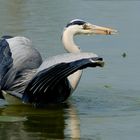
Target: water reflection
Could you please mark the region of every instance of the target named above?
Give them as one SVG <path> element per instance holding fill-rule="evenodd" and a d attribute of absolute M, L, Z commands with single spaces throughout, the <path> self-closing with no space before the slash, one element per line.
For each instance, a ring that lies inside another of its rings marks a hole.
<path fill-rule="evenodd" d="M 29 139 L 27 140 L 34 139 L 54 139 L 75 138 L 79 140 L 80 136 L 79 119 L 77 115 L 76 108 L 70 103 L 65 103 L 67 104 L 57 105 L 51 105 L 44 109 L 36 109 L 30 106 L 8 106 L 0 110 L 0 115 L 3 116 L 9 116 L 23 117 L 27 119 L 28 120 L 19 121 L 21 122 L 15 120 L 15 122 L 9 122 L 9 120 L 6 121 L 8 122 L 0 122 L 0 139 L 5 139 L 5 140 L 9 138 L 14 139 L 18 138 L 19 139 Z"/>

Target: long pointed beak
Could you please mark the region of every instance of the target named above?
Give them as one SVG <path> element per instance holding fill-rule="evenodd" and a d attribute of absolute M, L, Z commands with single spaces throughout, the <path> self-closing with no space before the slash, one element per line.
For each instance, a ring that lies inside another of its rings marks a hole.
<path fill-rule="evenodd" d="M 118 33 L 117 32 L 117 30 L 111 28 L 99 26 L 88 23 L 88 24 L 85 25 L 85 31 L 87 29 L 88 30 L 92 33 L 95 34 L 106 35 L 110 35 Z"/>

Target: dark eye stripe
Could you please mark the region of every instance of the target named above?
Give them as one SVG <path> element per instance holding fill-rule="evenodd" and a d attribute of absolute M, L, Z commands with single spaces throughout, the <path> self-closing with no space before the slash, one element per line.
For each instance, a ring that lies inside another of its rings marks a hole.
<path fill-rule="evenodd" d="M 86 22 L 82 20 L 74 20 L 72 21 L 65 26 L 68 27 L 72 25 L 84 25 Z"/>

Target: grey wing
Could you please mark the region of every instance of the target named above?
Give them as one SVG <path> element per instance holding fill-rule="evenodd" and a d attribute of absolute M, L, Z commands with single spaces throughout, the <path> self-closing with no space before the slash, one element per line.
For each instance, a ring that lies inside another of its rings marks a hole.
<path fill-rule="evenodd" d="M 13 66 L 10 71 L 9 73 L 13 76 L 11 77 L 7 77 L 5 81 L 6 81 L 4 87 L 5 90 L 13 91 L 14 90 L 17 92 L 21 93 L 24 91 L 25 87 L 30 80 L 30 79 L 34 73 L 35 69 L 39 67 L 41 65 L 42 61 L 41 55 L 40 54 L 36 49 L 32 47 L 32 45 L 31 41 L 27 38 L 18 36 L 16 37 L 6 37 L 8 36 L 2 38 L 6 38 L 7 43 L 8 43 L 12 54 L 13 62 Z"/>
<path fill-rule="evenodd" d="M 102 61 L 102 58 L 94 57 L 90 57 L 88 58 L 80 58 L 74 61 L 60 63 L 49 67 L 50 68 L 45 68 L 38 72 L 29 83 L 27 86 L 23 95 L 23 101 L 26 102 L 34 103 L 36 105 L 40 105 L 50 103 L 61 103 L 63 102 L 70 96 L 71 92 L 70 86 L 67 77 L 78 70 L 80 70 L 89 67 L 94 67 L 99 66 L 98 63 L 98 61 Z"/>
<path fill-rule="evenodd" d="M 34 76 L 36 72 L 36 69 L 30 69 L 32 70 L 28 69 L 26 70 L 25 70 L 16 74 L 16 76 L 13 82 L 8 89 L 9 94 L 10 93 L 14 92 L 18 93 L 22 95 L 23 94 L 26 87 L 31 80 Z"/>
<path fill-rule="evenodd" d="M 38 72 L 46 68 L 48 68 L 52 66 L 57 64 L 65 62 L 63 63 L 67 62 L 66 63 L 78 60 L 83 59 L 95 57 L 98 57 L 98 55 L 93 53 L 83 52 L 79 52 L 81 53 L 66 53 L 58 55 L 48 58 L 45 60 L 43 62 L 40 66 L 37 71 Z"/>
<path fill-rule="evenodd" d="M 3 40 L 0 40 L 0 87 L 2 90 L 8 77 L 11 76 L 10 72 L 9 72 L 11 69 L 13 65 L 13 61 L 11 52 L 8 44 L 6 40 L 5 39 L 1 39 Z"/>
<path fill-rule="evenodd" d="M 18 70 L 16 71 L 21 71 L 25 69 L 33 69 L 37 68 L 41 65 L 42 61 L 42 58 L 40 54 L 36 49 L 32 47 L 32 43 L 31 42 L 28 38 L 18 36 L 16 37 L 12 37 L 14 38 L 7 39 L 7 41 L 9 44 L 10 49 L 11 49 L 13 59 L 14 67 Z"/>

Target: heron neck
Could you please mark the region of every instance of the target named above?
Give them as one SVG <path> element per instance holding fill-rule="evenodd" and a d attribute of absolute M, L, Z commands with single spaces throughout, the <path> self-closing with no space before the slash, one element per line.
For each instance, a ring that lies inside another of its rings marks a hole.
<path fill-rule="evenodd" d="M 80 50 L 78 46 L 74 43 L 74 39 L 75 33 L 73 31 L 66 29 L 63 33 L 62 40 L 64 47 L 67 52 L 74 53 L 80 52 Z"/>
<path fill-rule="evenodd" d="M 70 53 L 78 53 L 80 52 L 80 48 L 74 43 L 74 39 L 73 39 L 76 33 L 74 33 L 74 31 L 67 29 L 63 32 L 62 40 L 65 50 Z M 71 93 L 75 90 L 80 80 L 82 74 L 82 70 L 78 70 L 78 71 L 72 74 L 68 77 L 69 83 L 70 81 L 71 89 L 72 89 Z"/>

